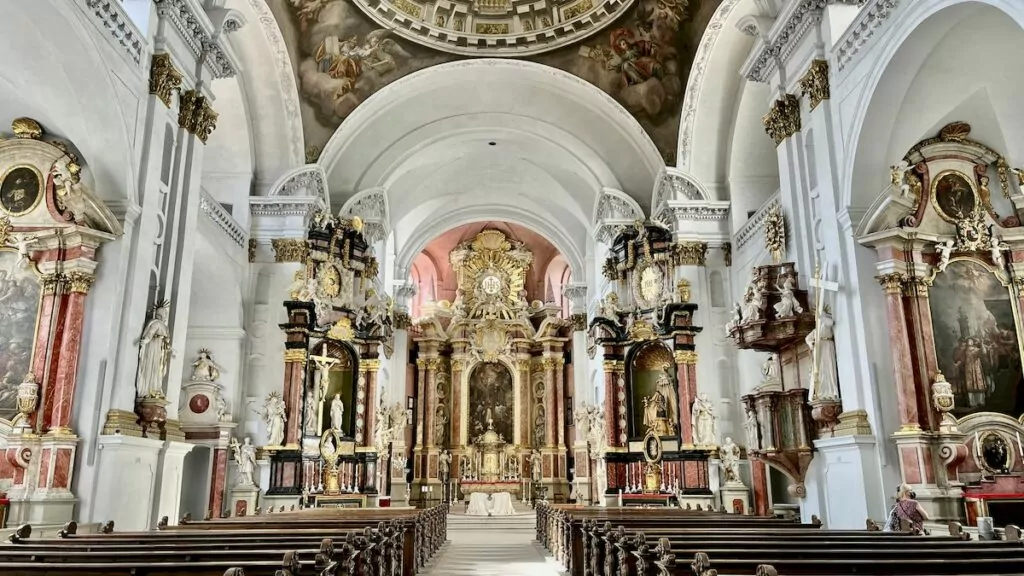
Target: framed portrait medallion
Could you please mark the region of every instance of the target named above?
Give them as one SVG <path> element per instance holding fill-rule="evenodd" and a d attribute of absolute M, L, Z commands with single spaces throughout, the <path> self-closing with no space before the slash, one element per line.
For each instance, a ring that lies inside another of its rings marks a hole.
<path fill-rule="evenodd" d="M 933 205 L 940 217 L 950 222 L 962 221 L 973 218 L 980 209 L 980 200 L 972 180 L 962 173 L 955 170 L 946 170 L 937 175 L 932 186 L 931 195 Z"/>
<path fill-rule="evenodd" d="M 9 169 L 0 179 L 0 207 L 11 216 L 20 216 L 26 214 L 34 209 L 43 196 L 43 177 L 35 167 L 27 165 L 21 165 Z"/>

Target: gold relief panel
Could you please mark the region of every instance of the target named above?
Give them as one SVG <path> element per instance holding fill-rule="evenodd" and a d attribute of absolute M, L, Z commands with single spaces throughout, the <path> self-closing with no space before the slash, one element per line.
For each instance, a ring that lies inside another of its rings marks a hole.
<path fill-rule="evenodd" d="M 682 350 L 675 352 L 673 355 L 675 363 L 682 365 L 696 365 L 698 361 L 698 353 L 694 351 Z"/>
<path fill-rule="evenodd" d="M 292 262 L 304 262 L 308 256 L 309 250 L 306 240 L 302 239 L 274 239 L 271 242 L 275 255 L 275 261 L 279 263 Z"/>
<path fill-rule="evenodd" d="M 779 264 L 784 260 L 786 249 L 786 230 L 785 221 L 780 203 L 775 203 L 771 209 L 764 223 L 764 229 L 765 245 L 767 250 L 771 255 L 774 263 Z"/>
<path fill-rule="evenodd" d="M 708 247 L 707 242 L 693 241 L 682 241 L 674 244 L 672 255 L 673 264 L 678 265 L 705 266 Z"/>
<path fill-rule="evenodd" d="M 12 123 L 12 131 L 17 139 L 28 139 L 37 140 L 41 138 L 43 134 L 43 130 L 40 124 L 33 119 L 25 117 L 21 117 L 15 119 Z"/>
<path fill-rule="evenodd" d="M 359 362 L 359 370 L 362 372 L 375 372 L 379 370 L 381 364 L 379 359 L 361 359 Z"/>
<path fill-rule="evenodd" d="M 151 94 L 156 96 L 169 108 L 172 104 L 172 95 L 174 91 L 180 89 L 182 82 L 182 75 L 175 67 L 169 55 L 165 53 L 153 54 L 151 66 L 149 90 Z"/>
<path fill-rule="evenodd" d="M 284 353 L 284 359 L 285 363 L 305 363 L 307 359 L 307 351 L 303 349 L 286 349 Z"/>
<path fill-rule="evenodd" d="M 620 360 L 604 360 L 603 363 L 603 367 L 605 372 L 624 372 L 625 368 L 624 362 Z"/>
<path fill-rule="evenodd" d="M 477 23 L 475 27 L 476 34 L 491 35 L 500 35 L 509 34 L 509 27 L 508 23 Z"/>
<path fill-rule="evenodd" d="M 800 101 L 796 96 L 791 94 L 785 94 L 783 98 L 776 100 L 769 111 L 762 119 L 766 133 L 771 137 L 777 146 L 801 129 Z"/>
<path fill-rule="evenodd" d="M 207 98 L 194 90 L 182 91 L 179 101 L 179 126 L 195 136 L 205 144 L 215 128 L 218 115 L 211 107 Z"/>
<path fill-rule="evenodd" d="M 799 82 L 801 91 L 801 95 L 809 98 L 809 106 L 812 111 L 823 101 L 830 98 L 829 74 L 829 67 L 826 60 L 813 60 L 809 69 Z"/>
<path fill-rule="evenodd" d="M 571 315 L 569 320 L 572 331 L 585 331 L 587 327 L 587 317 L 586 313 L 576 313 Z"/>

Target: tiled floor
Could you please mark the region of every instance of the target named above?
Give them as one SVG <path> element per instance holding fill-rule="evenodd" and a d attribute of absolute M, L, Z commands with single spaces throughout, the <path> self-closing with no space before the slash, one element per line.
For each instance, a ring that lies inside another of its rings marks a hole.
<path fill-rule="evenodd" d="M 427 576 L 557 576 L 561 573 L 557 564 L 550 558 L 545 556 L 542 548 L 534 542 L 534 526 L 535 518 L 533 514 L 516 516 L 513 523 L 510 518 L 475 518 L 471 520 L 460 519 L 455 525 L 449 524 L 448 536 L 449 542 L 442 552 L 432 563 Z"/>

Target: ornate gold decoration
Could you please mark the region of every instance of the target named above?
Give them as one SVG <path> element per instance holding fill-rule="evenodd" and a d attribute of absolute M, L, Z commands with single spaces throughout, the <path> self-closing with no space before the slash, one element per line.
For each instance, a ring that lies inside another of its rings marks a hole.
<path fill-rule="evenodd" d="M 639 341 L 652 340 L 657 339 L 657 335 L 652 325 L 647 320 L 640 318 L 635 320 L 629 329 L 629 336 L 632 341 Z"/>
<path fill-rule="evenodd" d="M 575 4 L 566 9 L 563 14 L 564 21 L 568 21 L 576 17 L 593 9 L 593 4 L 592 0 L 583 0 Z"/>
<path fill-rule="evenodd" d="M 304 349 L 286 349 L 284 352 L 284 363 L 305 363 L 307 360 L 307 351 Z"/>
<path fill-rule="evenodd" d="M 512 342 L 505 324 L 493 318 L 488 318 L 476 326 L 473 332 L 471 346 L 471 352 L 476 359 L 485 362 L 496 362 L 501 355 L 510 354 Z"/>
<path fill-rule="evenodd" d="M 929 296 L 929 290 L 933 282 L 931 279 L 917 276 L 909 276 L 905 278 L 904 287 L 904 294 L 907 296 L 916 296 L 925 297 Z"/>
<path fill-rule="evenodd" d="M 364 372 L 376 372 L 379 370 L 381 363 L 379 359 L 373 358 L 375 359 L 360 359 L 359 364 L 359 371 Z"/>
<path fill-rule="evenodd" d="M 572 331 L 585 331 L 587 328 L 587 313 L 575 313 L 570 315 L 570 325 Z"/>
<path fill-rule="evenodd" d="M 180 89 L 182 81 L 182 75 L 174 66 L 169 54 L 165 53 L 153 54 L 150 75 L 149 87 L 150 93 L 158 97 L 168 108 L 172 106 L 172 95 L 174 91 Z"/>
<path fill-rule="evenodd" d="M 605 372 L 624 372 L 625 368 L 624 362 L 620 360 L 603 360 L 603 367 Z"/>
<path fill-rule="evenodd" d="M 901 294 L 903 286 L 907 279 L 907 275 L 900 273 L 887 273 L 876 277 L 883 289 L 888 294 Z"/>
<path fill-rule="evenodd" d="M 652 345 L 644 346 L 641 352 L 637 354 L 633 362 L 634 367 L 638 370 L 645 371 L 663 371 L 673 365 L 673 353 L 666 346 L 654 344 Z"/>
<path fill-rule="evenodd" d="M 776 100 L 769 111 L 762 119 L 766 133 L 771 137 L 777 146 L 787 138 L 800 131 L 801 127 L 800 105 L 799 100 L 795 95 L 785 94 L 783 98 Z"/>
<path fill-rule="evenodd" d="M 642 263 L 637 267 L 633 275 L 633 296 L 639 308 L 644 309 L 652 308 L 660 304 L 665 286 L 665 273 L 660 263 L 645 258 Z"/>
<path fill-rule="evenodd" d="M 6 246 L 10 239 L 12 227 L 10 218 L 5 215 L 0 215 L 0 246 Z"/>
<path fill-rule="evenodd" d="M 165 434 L 163 439 L 169 441 L 176 441 L 183 442 L 186 440 L 186 436 L 183 430 L 182 430 L 180 421 L 173 419 L 167 419 L 164 425 Z"/>
<path fill-rule="evenodd" d="M 350 317 L 342 317 L 331 327 L 327 334 L 328 338 L 338 341 L 351 341 L 355 336 Z"/>
<path fill-rule="evenodd" d="M 422 7 L 409 0 L 394 0 L 393 5 L 400 11 L 408 15 L 418 19 L 422 19 Z"/>
<path fill-rule="evenodd" d="M 331 298 L 335 298 L 340 294 L 341 288 L 341 279 L 340 274 L 335 266 L 329 263 L 322 263 L 319 267 L 317 273 L 317 278 L 321 292 L 325 295 Z"/>
<path fill-rule="evenodd" d="M 115 409 L 110 409 L 106 415 L 102 433 L 104 435 L 111 435 L 120 434 L 124 436 L 136 437 L 139 438 L 143 437 L 142 427 L 138 423 L 138 415 L 131 411 Z"/>
<path fill-rule="evenodd" d="M 207 98 L 194 90 L 188 90 L 181 93 L 179 100 L 179 126 L 196 136 L 199 140 L 205 144 L 215 128 L 218 115 L 211 107 Z"/>
<path fill-rule="evenodd" d="M 255 262 L 256 258 L 257 246 L 257 240 L 254 238 L 250 238 L 248 241 L 248 261 L 251 263 Z"/>
<path fill-rule="evenodd" d="M 63 292 L 68 280 L 64 274 L 54 272 L 50 272 L 42 275 L 40 279 L 44 294 L 53 294 L 59 291 Z"/>
<path fill-rule="evenodd" d="M 676 364 L 685 365 L 696 365 L 698 361 L 698 353 L 694 351 L 684 350 L 679 350 L 674 353 L 674 360 Z"/>
<path fill-rule="evenodd" d="M 533 254 L 521 243 L 510 241 L 501 231 L 489 229 L 481 232 L 472 240 L 459 244 L 449 255 L 450 262 L 457 275 L 458 295 L 454 304 L 455 313 L 473 318 L 488 318 L 511 319 L 524 314 L 527 304 L 524 297 L 526 272 L 533 261 Z"/>
<path fill-rule="evenodd" d="M 682 265 L 705 266 L 708 247 L 707 242 L 693 241 L 681 241 L 672 246 L 672 260 L 674 265 Z"/>
<path fill-rule="evenodd" d="M 41 138 L 44 132 L 40 124 L 33 119 L 25 117 L 20 117 L 12 121 L 12 131 L 17 139 L 33 139 L 37 140 Z"/>
<path fill-rule="evenodd" d="M 461 372 L 465 370 L 467 366 L 466 361 L 458 358 L 453 358 L 451 361 L 451 369 L 453 373 L 457 372 Z"/>
<path fill-rule="evenodd" d="M 853 410 L 840 413 L 838 417 L 838 422 L 832 430 L 833 437 L 848 436 L 869 436 L 873 434 L 871 428 L 867 412 L 863 410 Z"/>
<path fill-rule="evenodd" d="M 775 204 L 771 209 L 764 223 L 765 244 L 775 264 L 780 264 L 785 257 L 786 243 L 786 236 L 785 221 L 781 211 L 781 204 Z"/>
<path fill-rule="evenodd" d="M 308 256 L 309 250 L 306 240 L 302 239 L 274 239 L 271 242 L 275 255 L 275 261 L 279 263 L 290 262 L 304 262 Z"/>
<path fill-rule="evenodd" d="M 799 82 L 802 96 L 806 96 L 809 98 L 810 110 L 813 111 L 822 101 L 830 98 L 829 73 L 829 68 L 826 60 L 814 59 L 808 70 Z"/>
<path fill-rule="evenodd" d="M 494 35 L 509 34 L 509 27 L 507 23 L 477 23 L 475 29 L 477 34 Z"/>
<path fill-rule="evenodd" d="M 396 330 L 407 330 L 411 327 L 412 323 L 411 317 L 408 313 L 402 312 L 394 312 L 393 316 L 394 328 Z"/>
<path fill-rule="evenodd" d="M 961 143 L 965 142 L 969 137 L 971 130 L 970 124 L 958 121 L 948 124 L 940 130 L 939 137 L 941 140 L 946 142 Z"/>
<path fill-rule="evenodd" d="M 87 294 L 96 279 L 95 274 L 81 271 L 74 271 L 68 274 L 68 280 L 70 287 L 70 291 L 74 293 L 80 293 Z"/>
<path fill-rule="evenodd" d="M 681 303 L 686 303 L 690 302 L 691 294 L 691 285 L 689 281 L 685 279 L 680 279 L 676 285 L 677 294 Z"/>

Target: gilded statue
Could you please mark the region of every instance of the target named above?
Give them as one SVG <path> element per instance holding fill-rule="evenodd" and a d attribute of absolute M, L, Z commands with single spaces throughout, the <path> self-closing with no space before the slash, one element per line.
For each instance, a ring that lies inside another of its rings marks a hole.
<path fill-rule="evenodd" d="M 172 354 L 170 330 L 168 325 L 169 301 L 164 301 L 153 308 L 153 317 L 145 327 L 142 336 L 137 342 L 139 349 L 139 362 L 136 385 L 138 396 L 146 398 L 164 398 L 164 379 L 167 373 L 169 360 Z"/>

